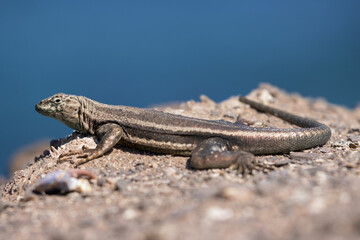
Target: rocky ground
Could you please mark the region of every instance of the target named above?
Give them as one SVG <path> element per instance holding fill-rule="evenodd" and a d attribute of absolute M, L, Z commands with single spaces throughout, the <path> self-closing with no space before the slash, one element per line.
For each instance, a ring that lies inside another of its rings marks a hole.
<path fill-rule="evenodd" d="M 275 171 L 263 172 L 255 172 L 251 175 L 244 177 L 235 170 L 221 169 L 198 171 L 191 169 L 188 163 L 188 158 L 153 154 L 126 148 L 117 148 L 107 155 L 81 166 L 95 174 L 96 178 L 90 181 L 91 190 L 87 192 L 73 192 L 63 195 L 32 194 L 31 190 L 36 182 L 46 174 L 55 171 L 71 168 L 71 163 L 56 164 L 57 155 L 72 149 L 80 149 L 83 145 L 94 146 L 97 139 L 75 133 L 64 139 L 52 141 L 53 151 L 47 151 L 24 170 L 17 171 L 7 183 L 2 184 L 2 197 L 0 203 L 0 239 L 224 239 L 360 239 L 360 145 L 360 106 L 354 111 L 328 103 L 321 99 L 308 99 L 295 94 L 289 94 L 269 85 L 263 85 L 249 94 L 250 98 L 302 116 L 310 117 L 328 125 L 332 130 L 332 137 L 326 145 L 303 151 L 277 155 L 258 156 L 259 161 L 274 167 Z M 275 117 L 258 112 L 241 103 L 234 96 L 218 104 L 201 95 L 200 102 L 191 101 L 178 105 L 158 107 L 163 111 L 206 119 L 222 119 L 235 122 L 239 116 L 244 122 L 253 126 L 294 127 Z"/>

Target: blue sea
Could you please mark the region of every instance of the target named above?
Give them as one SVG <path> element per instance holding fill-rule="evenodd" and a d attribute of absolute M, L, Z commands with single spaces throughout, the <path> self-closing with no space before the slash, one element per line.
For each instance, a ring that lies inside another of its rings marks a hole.
<path fill-rule="evenodd" d="M 7 174 L 8 158 L 19 148 L 40 139 L 53 139 L 66 136 L 73 131 L 52 119 L 46 118 L 35 112 L 34 105 L 40 100 L 58 92 L 83 95 L 105 103 L 145 107 L 160 103 L 186 101 L 192 99 L 197 100 L 201 93 L 218 102 L 233 95 L 246 94 L 264 81 L 290 92 L 297 92 L 303 96 L 324 98 L 333 103 L 353 108 L 359 102 L 360 74 L 360 1 L 356 0 L 253 1 L 83 1 L 0 1 L 0 55 L 1 103 L 0 175 Z"/>

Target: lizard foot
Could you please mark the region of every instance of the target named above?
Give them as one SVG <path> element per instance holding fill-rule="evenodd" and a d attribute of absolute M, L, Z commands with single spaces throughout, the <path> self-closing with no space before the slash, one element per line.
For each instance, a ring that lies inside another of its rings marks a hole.
<path fill-rule="evenodd" d="M 236 161 L 230 167 L 230 168 L 235 169 L 244 176 L 251 174 L 253 170 L 266 172 L 266 171 L 270 170 L 274 170 L 274 168 L 261 163 L 257 160 L 253 154 L 245 152 L 239 152 L 239 154 Z"/>
<path fill-rule="evenodd" d="M 74 158 L 78 160 L 74 163 L 75 167 L 76 167 L 98 157 L 99 155 L 96 149 L 91 149 L 86 146 L 84 146 L 83 145 L 82 150 L 72 150 L 66 153 L 61 154 L 58 159 L 57 162 L 58 163 L 62 163 L 68 161 L 73 163 L 74 162 Z"/>
<path fill-rule="evenodd" d="M 253 170 L 261 171 L 265 172 L 265 170 L 273 170 L 273 168 L 265 165 L 257 161 L 257 160 L 253 154 L 245 151 L 237 150 L 233 150 L 228 146 L 229 144 L 223 139 L 214 137 L 205 140 L 198 145 L 193 151 L 190 160 L 190 165 L 195 169 L 202 169 L 225 168 L 231 167 L 229 168 L 235 169 L 244 176 L 252 173 Z"/>

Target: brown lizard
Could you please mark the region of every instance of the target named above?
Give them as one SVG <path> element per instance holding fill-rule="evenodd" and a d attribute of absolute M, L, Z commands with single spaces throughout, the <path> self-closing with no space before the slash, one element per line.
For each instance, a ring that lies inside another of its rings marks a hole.
<path fill-rule="evenodd" d="M 259 167 L 265 167 L 256 161 L 253 155 L 284 153 L 296 150 L 301 150 L 325 144 L 331 136 L 331 130 L 325 125 L 313 120 L 292 114 L 240 97 L 239 100 L 262 112 L 271 114 L 302 128 L 291 128 L 287 129 L 252 127 L 242 124 L 220 121 L 205 120 L 167 113 L 151 109 L 146 109 L 124 106 L 118 106 L 103 104 L 81 96 L 58 93 L 53 96 L 39 102 L 35 108 L 41 114 L 58 120 L 73 129 L 86 134 L 95 135 L 101 140 L 95 149 L 85 149 L 77 151 L 73 151 L 60 155 L 59 162 L 68 160 L 74 155 L 77 159 L 76 165 L 82 164 L 99 157 L 110 151 L 117 144 L 129 146 L 139 149 L 152 152 L 176 155 L 190 156 L 190 163 L 193 168 L 198 169 L 223 168 L 234 166 L 238 168 L 240 172 L 245 173 Z"/>

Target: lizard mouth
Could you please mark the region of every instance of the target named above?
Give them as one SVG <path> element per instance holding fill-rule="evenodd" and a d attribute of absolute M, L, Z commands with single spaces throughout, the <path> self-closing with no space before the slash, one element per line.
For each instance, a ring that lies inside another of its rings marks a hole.
<path fill-rule="evenodd" d="M 42 103 L 40 101 L 39 103 L 35 105 L 35 110 L 39 113 L 43 115 L 47 115 L 44 107 Z"/>
<path fill-rule="evenodd" d="M 39 103 L 35 105 L 35 109 L 37 112 L 41 113 L 41 108 L 40 103 Z"/>

